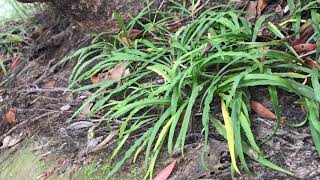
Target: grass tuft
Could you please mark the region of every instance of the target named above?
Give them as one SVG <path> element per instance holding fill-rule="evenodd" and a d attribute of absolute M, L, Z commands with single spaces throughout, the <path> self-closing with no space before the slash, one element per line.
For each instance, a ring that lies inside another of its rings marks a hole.
<path fill-rule="evenodd" d="M 106 178 L 110 177 L 132 156 L 136 156 L 145 148 L 145 166 L 147 170 L 146 178 L 152 178 L 155 164 L 162 147 L 167 144 L 169 153 L 178 148 L 183 149 L 188 130 L 195 113 L 201 113 L 202 117 L 194 122 L 202 123 L 206 144 L 208 140 L 210 126 L 214 126 L 221 135 L 225 137 L 228 142 L 233 167 L 238 173 L 237 158 L 243 167 L 249 173 L 244 156 L 245 155 L 268 167 L 284 173 L 293 174 L 287 170 L 280 167 L 265 159 L 258 145 L 252 132 L 249 118 L 250 87 L 264 86 L 268 88 L 277 120 L 276 126 L 270 136 L 276 132 L 280 124 L 280 115 L 277 91 L 281 89 L 295 94 L 305 101 L 308 112 L 308 120 L 314 141 L 320 155 L 319 102 L 319 92 L 318 68 L 310 69 L 289 44 L 280 40 L 285 35 L 272 23 L 268 24 L 269 31 L 273 33 L 274 40 L 266 42 L 257 42 L 259 31 L 262 27 L 262 23 L 270 16 L 261 16 L 254 28 L 243 16 L 241 12 L 217 8 L 205 11 L 174 32 L 167 26 L 175 18 L 186 19 L 193 15 L 194 10 L 190 11 L 181 4 L 174 2 L 173 8 L 165 13 L 148 9 L 144 10 L 128 26 L 132 28 L 136 27 L 142 30 L 142 36 L 135 38 L 131 46 L 123 46 L 121 34 L 113 36 L 112 40 L 101 41 L 79 50 L 69 57 L 79 58 L 70 79 L 70 87 L 74 92 L 93 91 L 92 95 L 75 114 L 73 117 L 82 112 L 90 103 L 94 103 L 90 113 L 102 115 L 101 121 L 112 126 L 116 119 L 122 123 L 118 131 L 118 145 L 113 153 L 113 157 L 117 156 L 125 143 L 135 135 L 141 134 Z M 82 84 L 98 73 L 108 71 L 124 61 L 127 61 L 131 74 L 121 78 L 121 81 L 107 80 L 99 83 L 87 85 Z M 224 122 L 216 118 L 211 111 L 216 105 L 212 101 L 217 98 L 221 100 Z M 318 21 L 319 14 L 314 10 L 312 15 L 314 23 Z M 125 29 L 121 23 L 123 31 L 128 41 L 130 31 Z M 312 86 L 304 84 L 312 73 Z M 258 49 L 269 45 L 272 48 L 262 51 Z M 302 7 L 299 12 L 309 10 L 309 8 Z M 290 4 L 290 12 L 294 13 L 292 4 Z M 261 56 L 268 60 L 261 61 Z M 117 14 L 117 20 L 121 22 L 120 18 Z M 318 29 L 315 33 L 319 35 Z M 159 79 L 164 82 L 159 83 Z"/>

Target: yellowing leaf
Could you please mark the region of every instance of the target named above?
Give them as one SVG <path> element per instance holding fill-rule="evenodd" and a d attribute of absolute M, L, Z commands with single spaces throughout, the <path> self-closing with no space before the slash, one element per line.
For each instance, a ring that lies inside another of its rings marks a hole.
<path fill-rule="evenodd" d="M 231 161 L 232 165 L 236 171 L 240 174 L 240 172 L 237 167 L 236 161 L 235 148 L 234 132 L 231 119 L 227 108 L 225 104 L 224 100 L 221 100 L 221 105 L 222 113 L 225 125 L 227 137 L 228 145 L 231 158 Z"/>

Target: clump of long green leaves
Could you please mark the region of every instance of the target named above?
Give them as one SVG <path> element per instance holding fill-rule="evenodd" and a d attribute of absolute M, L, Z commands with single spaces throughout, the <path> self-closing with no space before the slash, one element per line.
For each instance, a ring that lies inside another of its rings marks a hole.
<path fill-rule="evenodd" d="M 245 171 L 250 172 L 245 160 L 245 155 L 268 167 L 287 174 L 291 173 L 265 159 L 255 140 L 251 127 L 249 117 L 249 106 L 250 96 L 249 87 L 262 86 L 268 87 L 277 119 L 277 129 L 280 123 L 280 117 L 277 90 L 282 89 L 298 95 L 305 100 L 311 132 L 318 151 L 320 154 L 319 88 L 318 69 L 308 69 L 304 63 L 288 45 L 280 40 L 275 40 L 267 42 L 255 42 L 258 33 L 262 23 L 267 18 L 263 15 L 253 27 L 239 12 L 233 11 L 222 12 L 217 9 L 204 12 L 198 17 L 173 34 L 163 26 L 168 19 L 146 23 L 141 23 L 142 15 L 134 19 L 131 25 L 137 23 L 143 28 L 144 32 L 149 38 L 135 39 L 133 46 L 127 46 L 122 40 L 121 35 L 115 35 L 113 41 L 102 41 L 77 51 L 72 57 L 78 57 L 78 61 L 71 76 L 71 88 L 76 92 L 90 90 L 94 92 L 90 98 L 79 108 L 75 115 L 85 109 L 90 103 L 95 102 L 90 113 L 105 112 L 101 120 L 111 125 L 118 119 L 122 122 L 118 131 L 118 145 L 115 149 L 112 157 L 116 157 L 129 138 L 138 133 L 140 135 L 109 174 L 107 178 L 114 174 L 124 163 L 131 156 L 135 161 L 140 152 L 145 151 L 145 166 L 147 170 L 146 176 L 152 178 L 155 164 L 161 149 L 166 145 L 168 152 L 172 153 L 175 148 L 183 148 L 191 118 L 195 112 L 202 112 L 201 122 L 204 130 L 205 142 L 208 143 L 209 126 L 213 125 L 221 135 L 225 137 L 228 142 L 233 169 L 238 172 L 237 158 Z M 88 79 L 99 72 L 109 70 L 124 61 L 129 61 L 130 75 L 122 78 L 120 83 L 115 87 L 116 81 L 111 80 L 76 88 L 79 83 Z M 211 112 L 212 108 L 218 108 L 212 103 L 214 98 L 220 98 L 223 121 L 217 119 Z M 289 48 L 286 52 L 272 49 L 262 51 L 257 48 L 266 46 L 278 46 Z M 269 30 L 281 37 L 281 33 L 273 24 L 269 24 Z M 312 87 L 301 83 L 312 74 Z M 158 83 L 156 78 L 161 78 L 164 83 Z M 260 57 L 265 57 L 268 61 L 260 61 Z M 167 42 L 169 36 L 172 40 L 171 44 Z"/>

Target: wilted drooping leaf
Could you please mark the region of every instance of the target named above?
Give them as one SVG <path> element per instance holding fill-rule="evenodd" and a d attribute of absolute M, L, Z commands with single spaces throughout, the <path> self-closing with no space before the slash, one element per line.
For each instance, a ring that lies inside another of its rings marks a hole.
<path fill-rule="evenodd" d="M 251 100 L 250 105 L 251 105 L 251 109 L 261 117 L 271 119 L 276 119 L 276 115 L 267 108 L 258 102 Z"/>
<path fill-rule="evenodd" d="M 174 160 L 174 161 L 162 170 L 154 179 L 155 180 L 167 180 L 171 174 L 174 168 L 177 161 L 178 160 Z"/>

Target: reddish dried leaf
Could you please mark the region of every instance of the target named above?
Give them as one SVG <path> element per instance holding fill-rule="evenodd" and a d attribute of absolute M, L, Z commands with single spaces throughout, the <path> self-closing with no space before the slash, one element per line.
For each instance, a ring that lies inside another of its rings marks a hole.
<path fill-rule="evenodd" d="M 267 6 L 268 0 L 258 0 L 257 11 L 257 15 L 260 16 L 261 16 L 262 12 L 265 8 Z"/>
<path fill-rule="evenodd" d="M 306 63 L 307 67 L 312 68 L 310 69 L 317 68 L 318 66 L 317 62 L 313 60 L 310 58 L 305 58 L 304 61 Z"/>
<path fill-rule="evenodd" d="M 181 27 L 186 26 L 186 21 L 182 20 L 181 20 L 177 22 L 172 25 L 173 24 L 169 25 L 168 24 L 168 28 L 170 32 L 174 33 L 178 31 Z"/>
<path fill-rule="evenodd" d="M 142 31 L 137 29 L 133 29 L 127 32 L 128 34 L 129 40 L 125 37 L 124 33 L 121 33 L 121 37 L 125 44 L 128 46 L 133 44 L 133 42 L 139 34 L 141 34 Z"/>
<path fill-rule="evenodd" d="M 245 18 L 250 21 L 251 20 L 255 19 L 257 14 L 257 7 L 258 3 L 255 1 L 249 1 L 248 5 L 246 9 L 246 14 Z"/>
<path fill-rule="evenodd" d="M 292 46 L 299 45 L 299 44 L 303 44 L 307 43 L 307 41 L 311 36 L 314 32 L 313 28 L 311 27 L 313 26 L 308 26 L 307 28 L 302 31 L 300 38 L 299 38 L 292 43 Z"/>
<path fill-rule="evenodd" d="M 251 100 L 250 105 L 251 105 L 251 109 L 260 116 L 264 118 L 272 119 L 276 119 L 276 117 L 274 113 L 272 112 L 267 108 L 261 104 L 255 101 Z"/>
<path fill-rule="evenodd" d="M 21 60 L 22 59 L 18 56 L 14 56 L 12 60 L 12 62 L 9 69 L 9 72 L 12 72 L 16 66 L 20 64 Z"/>
<path fill-rule="evenodd" d="M 174 160 L 174 161 L 162 170 L 154 179 L 155 180 L 167 180 L 168 178 L 171 174 L 174 168 L 177 161 L 178 160 Z"/>
<path fill-rule="evenodd" d="M 307 53 L 316 49 L 317 45 L 315 44 L 310 43 L 306 43 L 304 44 L 300 44 L 293 46 L 293 48 L 298 54 L 302 54 Z"/>
<path fill-rule="evenodd" d="M 98 76 L 92 76 L 90 79 L 91 83 L 93 84 L 98 83 L 102 81 Z"/>
<path fill-rule="evenodd" d="M 11 108 L 10 111 L 8 111 L 5 115 L 5 119 L 9 125 L 13 125 L 12 126 L 16 124 L 16 108 Z"/>

